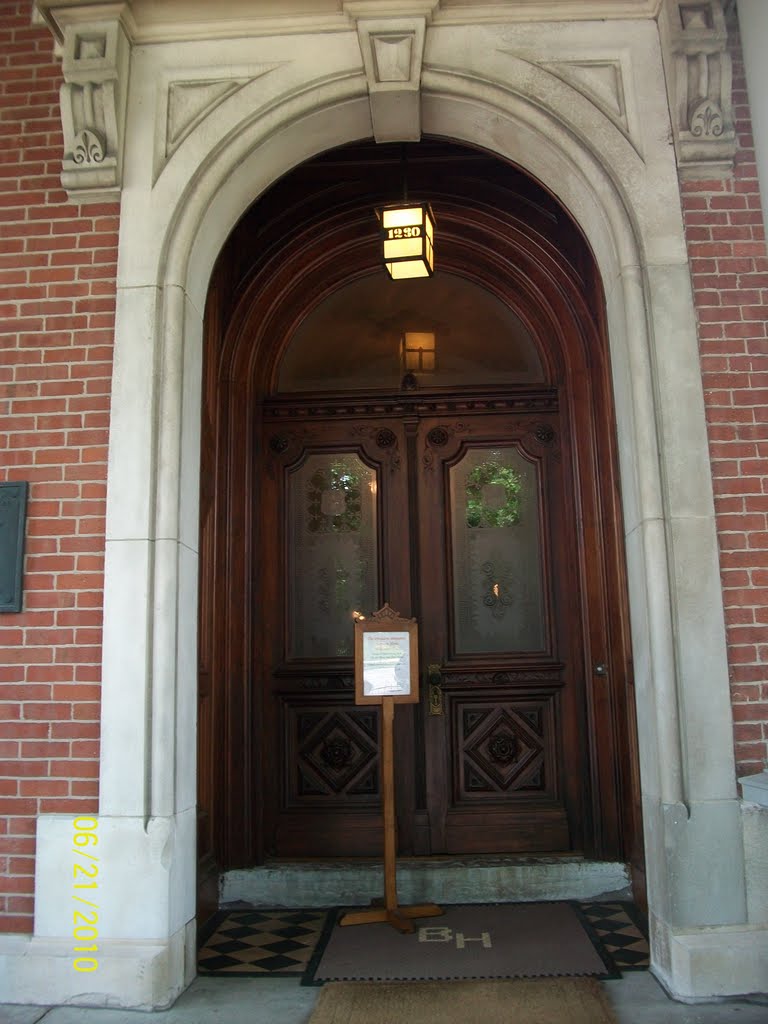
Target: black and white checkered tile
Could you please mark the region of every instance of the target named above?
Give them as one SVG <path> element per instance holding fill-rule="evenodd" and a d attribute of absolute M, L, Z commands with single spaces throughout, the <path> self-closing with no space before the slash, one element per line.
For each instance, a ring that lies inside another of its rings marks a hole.
<path fill-rule="evenodd" d="M 302 977 L 317 946 L 329 913 L 327 910 L 278 910 L 234 909 L 219 912 L 206 927 L 198 956 L 198 973 L 205 974 Z"/>
<path fill-rule="evenodd" d="M 582 902 L 578 905 L 594 932 L 621 972 L 648 969 L 650 962 L 650 954 L 647 934 L 647 926 L 642 915 L 633 904 L 626 902 Z"/>

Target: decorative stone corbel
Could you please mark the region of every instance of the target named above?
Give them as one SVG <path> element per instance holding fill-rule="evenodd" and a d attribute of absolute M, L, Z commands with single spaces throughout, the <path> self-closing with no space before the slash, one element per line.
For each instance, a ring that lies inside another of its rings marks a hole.
<path fill-rule="evenodd" d="M 60 94 L 62 124 L 64 137 L 64 153 L 61 180 L 72 201 L 85 202 L 112 200 L 119 194 L 122 182 L 122 164 L 129 66 L 130 44 L 121 24 L 118 20 L 67 25 L 64 32 L 62 69 L 65 81 Z"/>
<path fill-rule="evenodd" d="M 731 61 L 727 48 L 727 29 L 721 0 L 664 0 L 659 22 L 675 148 L 679 170 L 682 178 L 724 177 L 731 173 L 736 146 L 731 95 L 732 80 Z"/>
<path fill-rule="evenodd" d="M 418 141 L 421 136 L 420 88 L 422 63 L 427 21 L 440 0 L 406 0 L 389 6 L 386 17 L 368 18 L 366 14 L 381 13 L 382 5 L 365 0 L 346 0 L 343 7 L 346 13 L 355 20 L 367 79 L 374 137 L 377 142 Z"/>

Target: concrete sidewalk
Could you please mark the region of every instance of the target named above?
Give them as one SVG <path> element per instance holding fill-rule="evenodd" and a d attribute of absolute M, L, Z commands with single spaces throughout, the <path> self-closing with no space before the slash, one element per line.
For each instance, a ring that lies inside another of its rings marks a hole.
<path fill-rule="evenodd" d="M 302 986 L 295 979 L 266 979 L 198 977 L 170 1010 L 151 1013 L 118 1009 L 91 1009 L 80 1007 L 39 1007 L 0 1005 L 0 1024 L 161 1024 L 307 1024 L 320 988 Z M 717 1004 L 684 1005 L 670 1000 L 649 972 L 626 973 L 621 980 L 602 982 L 615 1009 L 619 1024 L 768 1024 L 768 996 L 762 1001 L 733 1001 Z"/>

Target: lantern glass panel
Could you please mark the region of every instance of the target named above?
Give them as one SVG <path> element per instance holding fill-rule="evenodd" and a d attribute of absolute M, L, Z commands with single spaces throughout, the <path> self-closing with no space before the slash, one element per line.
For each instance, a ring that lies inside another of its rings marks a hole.
<path fill-rule="evenodd" d="M 421 257 L 422 253 L 422 238 L 418 237 L 417 238 L 385 240 L 384 245 L 384 257 L 386 261 L 411 257 Z"/>
<path fill-rule="evenodd" d="M 386 229 L 408 226 L 422 225 L 424 218 L 424 212 L 422 207 L 418 206 L 407 207 L 383 210 L 382 226 Z"/>
<path fill-rule="evenodd" d="M 421 260 L 413 260 L 411 261 L 395 263 L 386 265 L 392 278 L 396 280 L 429 276 L 429 270 L 425 263 Z"/>
<path fill-rule="evenodd" d="M 380 211 L 383 260 L 390 277 L 397 280 L 430 276 L 434 267 L 434 223 L 428 206 L 423 204 L 384 208 Z"/>

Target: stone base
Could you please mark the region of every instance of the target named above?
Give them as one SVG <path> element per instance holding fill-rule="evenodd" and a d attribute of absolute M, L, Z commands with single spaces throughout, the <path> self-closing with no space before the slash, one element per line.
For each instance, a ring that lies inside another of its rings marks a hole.
<path fill-rule="evenodd" d="M 399 898 L 403 904 L 507 902 L 564 899 L 591 899 L 606 893 L 621 891 L 625 898 L 631 898 L 627 868 L 624 864 L 586 861 L 576 858 L 522 858 L 490 856 L 436 860 L 403 858 L 397 862 L 397 885 Z M 326 861 L 311 864 L 283 862 L 252 869 L 225 872 L 221 881 L 220 902 L 244 901 L 257 906 L 277 906 L 294 907 L 367 905 L 372 899 L 383 895 L 383 867 L 377 862 Z"/>
<path fill-rule="evenodd" d="M 768 928 L 768 806 L 745 801 L 741 802 L 747 896 L 748 923 Z"/>
<path fill-rule="evenodd" d="M 764 925 L 741 925 L 678 929 L 672 928 L 657 919 L 651 919 L 652 971 L 673 999 L 685 1002 L 705 1002 L 727 997 L 765 994 L 768 990 L 768 928 Z"/>
<path fill-rule="evenodd" d="M 156 1010 L 168 1008 L 193 979 L 196 972 L 196 928 L 193 920 L 164 943 L 135 940 L 108 940 L 99 942 L 98 968 L 89 974 L 73 969 L 72 939 L 44 939 L 25 936 L 0 936 L 0 991 L 4 1002 L 40 1005 L 65 1005 Z"/>

